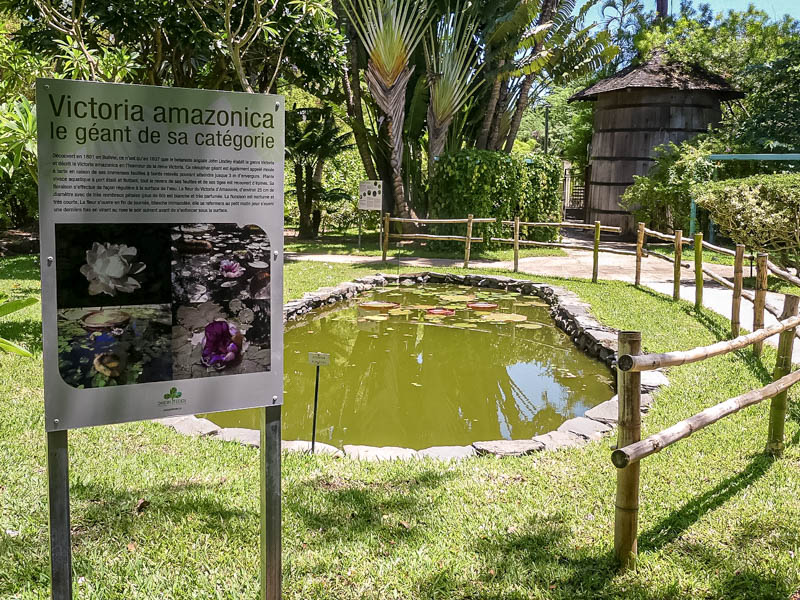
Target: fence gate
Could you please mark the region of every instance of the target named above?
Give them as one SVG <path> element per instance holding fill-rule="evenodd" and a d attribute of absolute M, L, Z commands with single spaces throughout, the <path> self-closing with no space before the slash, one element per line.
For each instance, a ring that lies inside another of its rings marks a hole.
<path fill-rule="evenodd" d="M 564 219 L 584 222 L 586 213 L 586 199 L 585 174 L 581 169 L 573 168 L 565 168 L 564 173 L 562 195 L 564 207 Z"/>

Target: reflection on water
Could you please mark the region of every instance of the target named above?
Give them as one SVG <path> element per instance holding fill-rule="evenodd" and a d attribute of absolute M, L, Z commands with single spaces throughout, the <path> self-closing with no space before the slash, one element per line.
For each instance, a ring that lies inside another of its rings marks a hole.
<path fill-rule="evenodd" d="M 529 438 L 556 428 L 560 423 L 613 396 L 610 373 L 605 366 L 581 353 L 563 332 L 555 328 L 546 305 L 532 297 L 457 286 L 430 286 L 410 289 L 388 288 L 342 307 L 311 315 L 287 325 L 285 340 L 285 393 L 283 415 L 283 439 L 310 439 L 314 388 L 314 368 L 308 362 L 308 351 L 331 353 L 331 366 L 321 368 L 317 440 L 339 446 L 344 444 L 393 445 L 420 449 L 434 445 L 465 445 L 478 440 Z M 257 411 L 240 411 L 209 416 L 223 426 L 257 427 Z M 369 299 L 396 303 L 400 306 L 386 313 L 357 307 Z M 465 307 L 470 301 L 485 301 L 500 305 L 492 312 L 479 312 Z M 446 307 L 455 313 L 451 316 L 427 315 L 427 307 Z"/>

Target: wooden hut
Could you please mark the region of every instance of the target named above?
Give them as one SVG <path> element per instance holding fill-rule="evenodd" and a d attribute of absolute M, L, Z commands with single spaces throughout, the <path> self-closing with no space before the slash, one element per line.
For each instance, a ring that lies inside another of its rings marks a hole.
<path fill-rule="evenodd" d="M 654 147 L 671 141 L 677 144 L 702 132 L 721 120 L 721 102 L 744 97 L 742 93 L 733 89 L 726 80 L 699 67 L 676 63 L 669 63 L 663 51 L 657 51 L 644 63 L 631 66 L 573 95 L 569 101 L 587 100 L 596 102 L 590 157 L 590 173 L 585 213 L 587 222 L 598 220 L 607 225 L 620 226 L 629 234 L 634 230 L 633 216 L 619 205 L 619 199 L 633 180 L 633 175 L 645 175 L 654 161 Z"/>

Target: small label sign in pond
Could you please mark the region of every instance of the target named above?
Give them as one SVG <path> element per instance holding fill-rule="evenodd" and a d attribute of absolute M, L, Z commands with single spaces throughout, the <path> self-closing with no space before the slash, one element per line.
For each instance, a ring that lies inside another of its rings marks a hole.
<path fill-rule="evenodd" d="M 319 352 L 309 352 L 308 357 L 310 364 L 316 366 L 328 366 L 330 363 L 330 354 Z"/>

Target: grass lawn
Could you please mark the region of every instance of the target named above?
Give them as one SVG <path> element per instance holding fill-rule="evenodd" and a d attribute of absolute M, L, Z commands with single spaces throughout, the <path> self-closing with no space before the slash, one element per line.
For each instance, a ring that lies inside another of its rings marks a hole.
<path fill-rule="evenodd" d="M 322 236 L 316 240 L 298 240 L 292 237 L 285 237 L 285 251 L 312 254 L 339 254 L 373 256 L 382 256 L 378 233 L 371 232 L 362 236 L 362 249 L 358 249 L 358 235 L 351 232 L 346 234 L 333 233 Z M 464 251 L 430 251 L 426 245 L 417 242 L 405 243 L 399 247 L 394 239 L 390 244 L 389 256 L 410 256 L 426 258 L 440 258 L 463 259 Z M 513 249 L 511 245 L 499 250 L 484 250 L 481 243 L 472 243 L 470 254 L 471 259 L 481 259 L 507 261 L 513 261 Z M 535 248 L 520 248 L 520 258 L 539 256 L 567 256 L 562 249 L 545 247 Z"/>
<path fill-rule="evenodd" d="M 619 576 L 612 557 L 615 470 L 610 462 L 609 439 L 577 449 L 513 459 L 479 458 L 453 464 L 423 461 L 378 464 L 285 454 L 283 468 L 284 596 L 299 599 L 443 599 L 602 598 L 671 599 L 676 598 L 787 599 L 800 587 L 800 428 L 794 419 L 787 423 L 788 448 L 782 460 L 763 456 L 768 410 L 766 403 L 739 412 L 642 462 L 639 570 Z M 230 443 L 183 437 L 156 423 L 141 423 L 76 430 L 70 433 L 74 571 L 79 598 L 257 598 L 259 452 Z M 0 597 L 12 599 L 48 597 L 47 497 L 38 305 L 0 322 L 0 336 L 17 336 L 37 353 L 34 361 L 0 354 Z M 646 351 L 685 349 L 724 338 L 730 323 L 718 316 L 620 282 L 555 281 L 579 293 L 600 320 L 614 327 L 641 330 Z M 767 345 L 762 363 L 746 351 L 671 370 L 671 380 L 644 421 L 644 436 L 659 430 L 706 406 L 768 382 L 776 353 Z M 297 263 L 286 265 L 287 297 L 375 270 L 359 267 Z M 32 259 L 0 260 L 0 290 L 21 295 L 39 287 L 39 276 Z M 135 511 L 140 498 L 151 502 L 144 511 Z"/>

